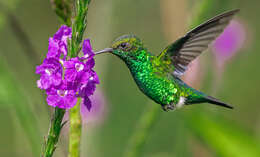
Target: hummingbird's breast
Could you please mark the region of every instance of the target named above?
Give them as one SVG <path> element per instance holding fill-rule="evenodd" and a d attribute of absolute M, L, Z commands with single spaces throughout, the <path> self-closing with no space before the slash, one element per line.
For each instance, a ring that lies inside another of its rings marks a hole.
<path fill-rule="evenodd" d="M 166 72 L 158 72 L 158 71 L 151 61 L 146 61 L 148 62 L 137 62 L 132 64 L 129 68 L 133 77 L 139 88 L 143 93 L 156 102 L 162 105 L 173 104 L 171 103 L 177 104 L 177 101 L 178 103 L 180 97 L 179 92 L 179 88 L 178 86 L 171 77 L 172 76 L 168 76 Z"/>

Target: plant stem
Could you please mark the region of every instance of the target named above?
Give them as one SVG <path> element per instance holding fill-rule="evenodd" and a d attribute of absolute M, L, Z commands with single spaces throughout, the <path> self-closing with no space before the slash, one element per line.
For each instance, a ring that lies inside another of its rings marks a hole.
<path fill-rule="evenodd" d="M 80 99 L 78 99 L 78 102 L 76 106 L 71 109 L 70 110 L 70 128 L 69 145 L 69 157 L 79 157 L 80 155 L 80 149 L 81 133 L 82 125 L 81 121 L 80 106 Z"/>
<path fill-rule="evenodd" d="M 86 18 L 89 4 L 91 0 L 76 0 L 76 16 L 72 25 L 72 37 L 69 43 L 69 47 L 68 56 L 72 58 L 73 57 L 77 56 L 77 54 L 80 49 L 80 47 L 86 27 Z M 70 124 L 71 122 L 70 130 L 69 153 L 71 157 L 79 157 L 80 153 L 81 126 L 80 105 L 80 100 L 75 107 L 71 109 L 70 114 Z M 61 129 L 63 125 L 62 120 L 66 110 L 55 108 L 54 116 L 52 120 L 51 125 L 49 132 L 47 141 L 44 148 L 44 152 L 43 157 L 51 157 L 56 147 Z M 71 25 L 70 21 L 71 17 L 71 1 L 69 0 L 64 1 L 60 0 L 56 0 L 52 1 L 53 5 L 54 5 L 54 9 L 59 18 L 67 25 Z M 66 3 L 61 2 L 67 2 Z"/>
<path fill-rule="evenodd" d="M 62 128 L 65 123 L 62 123 L 62 120 L 64 116 L 65 112 L 65 110 L 56 107 L 54 113 L 53 118 L 52 116 L 51 125 L 48 134 L 47 140 L 44 146 L 43 151 L 42 157 L 52 157 L 53 153 L 54 152 L 56 148 L 56 144 L 57 144 L 59 138 L 60 132 Z"/>
<path fill-rule="evenodd" d="M 143 148 L 148 136 L 149 136 L 152 128 L 159 118 L 161 112 L 160 107 L 158 104 L 154 104 L 150 105 L 151 104 L 147 105 L 147 109 L 145 109 L 145 113 L 143 113 L 137 125 L 137 127 L 129 141 L 129 146 L 126 151 L 124 155 L 126 157 L 136 157 L 141 156 Z"/>
<path fill-rule="evenodd" d="M 81 41 L 82 43 L 84 33 L 86 28 L 87 22 L 87 18 L 88 6 L 91 1 L 92 0 L 76 0 L 76 8 L 75 6 L 76 12 L 76 16 L 74 19 L 72 26 L 72 35 L 71 40 L 69 44 L 69 48 L 68 55 L 71 57 L 76 57 L 78 53 L 81 49 Z"/>
<path fill-rule="evenodd" d="M 52 157 L 53 154 L 56 148 L 56 144 L 57 144 L 59 138 L 60 132 L 65 123 L 62 123 L 63 118 L 66 111 L 67 110 L 61 109 L 56 107 L 51 122 L 48 134 L 47 140 L 44 144 L 43 148 L 43 152 L 42 157 Z M 55 11 L 58 16 L 61 20 L 63 24 L 67 24 L 69 26 L 72 24 L 70 23 L 69 23 L 71 16 L 71 8 L 62 6 L 59 4 L 61 4 L 59 0 L 54 0 L 52 3 Z M 69 2 L 69 0 L 65 1 L 67 2 L 66 6 L 70 5 Z M 63 15 L 63 14 L 59 14 L 58 12 L 64 12 L 64 13 L 64 16 L 60 16 Z M 67 13 L 65 16 L 65 11 Z M 65 9 L 67 10 L 64 10 Z"/>
<path fill-rule="evenodd" d="M 68 56 L 72 58 L 72 57 L 76 57 L 81 49 L 81 45 L 86 27 L 87 23 L 87 18 L 88 6 L 91 0 L 76 0 L 75 7 L 76 15 L 73 21 L 72 26 L 72 35 L 71 39 L 69 43 L 69 47 Z M 81 102 L 79 98 L 77 105 L 70 110 L 70 125 L 69 146 L 69 157 L 79 157 L 80 155 L 80 144 L 82 124 L 81 123 L 80 102 Z"/>

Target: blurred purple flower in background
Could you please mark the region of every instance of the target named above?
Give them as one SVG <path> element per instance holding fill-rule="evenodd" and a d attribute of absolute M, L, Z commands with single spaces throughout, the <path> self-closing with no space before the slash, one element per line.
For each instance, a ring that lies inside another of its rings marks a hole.
<path fill-rule="evenodd" d="M 242 23 L 241 23 L 237 20 L 232 20 L 221 35 L 217 38 L 215 42 L 213 43 L 212 50 L 215 55 L 216 64 L 215 73 L 212 89 L 212 93 L 216 93 L 218 90 L 222 81 L 222 76 L 225 69 L 226 62 L 236 55 L 235 54 L 245 45 L 246 33 L 246 31 Z"/>
<path fill-rule="evenodd" d="M 94 58 L 94 54 L 89 40 L 84 40 L 82 50 L 84 54 L 84 57 L 78 58 L 80 57 L 70 58 L 67 55 L 68 46 L 67 42 L 71 37 L 71 28 L 66 26 L 61 26 L 55 35 L 49 39 L 49 46 L 47 56 L 44 60 L 42 64 L 36 67 L 36 73 L 41 75 L 40 80 L 37 81 L 37 86 L 41 89 L 46 90 L 47 96 L 47 101 L 48 105 L 65 109 L 68 109 L 76 105 L 77 97 L 81 97 L 83 100 L 82 102 L 87 109 L 90 110 L 92 106 L 89 96 L 93 95 L 96 88 L 96 84 L 99 84 L 99 80 L 97 75 L 93 69 L 95 63 Z"/>
<path fill-rule="evenodd" d="M 88 124 L 88 128 L 91 126 L 93 126 L 93 128 L 100 124 L 104 121 L 108 111 L 106 105 L 107 107 L 107 101 L 102 91 L 103 90 L 97 89 L 93 95 L 89 97 L 89 101 L 90 101 L 94 104 L 91 109 L 92 110 L 88 110 L 83 103 L 82 101 L 81 106 L 81 114 L 83 125 L 86 124 Z M 67 111 L 64 118 L 64 121 L 67 121 L 69 118 L 69 114 Z"/>
<path fill-rule="evenodd" d="M 91 110 L 87 110 L 87 108 L 82 105 L 81 106 L 81 113 L 83 121 L 83 123 L 92 123 L 96 125 L 97 124 L 103 122 L 104 119 L 107 112 L 107 110 L 106 106 L 107 106 L 106 102 L 107 102 L 104 96 L 102 91 L 101 90 L 97 90 L 93 95 L 93 96 L 90 97 L 90 101 L 94 104 Z"/>
<path fill-rule="evenodd" d="M 212 49 L 216 57 L 218 64 L 225 64 L 223 63 L 232 57 L 233 57 L 235 53 L 239 51 L 243 46 L 245 41 L 246 36 L 246 32 L 243 26 L 240 22 L 236 20 L 232 20 L 229 25 L 228 25 L 224 31 L 216 40 L 213 44 Z"/>
<path fill-rule="evenodd" d="M 215 56 L 216 62 L 216 80 L 214 84 L 218 85 L 218 83 L 222 76 L 222 73 L 224 69 L 226 61 L 230 59 L 244 46 L 246 37 L 246 31 L 244 27 L 240 22 L 236 20 L 232 20 L 230 24 L 229 24 L 221 35 L 216 39 L 211 48 Z M 183 78 L 186 83 L 195 87 L 197 86 L 198 87 L 200 83 L 203 73 L 203 68 L 200 64 L 199 58 L 195 60 L 190 64 L 188 69 Z"/>

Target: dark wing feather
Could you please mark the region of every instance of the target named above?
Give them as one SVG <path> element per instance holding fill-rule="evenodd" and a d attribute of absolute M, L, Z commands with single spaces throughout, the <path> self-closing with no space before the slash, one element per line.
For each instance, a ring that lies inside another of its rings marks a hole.
<path fill-rule="evenodd" d="M 168 46 L 158 57 L 161 59 L 166 60 L 170 59 L 175 68 L 173 73 L 175 76 L 179 76 L 183 75 L 187 68 L 190 62 L 191 62 L 205 50 L 208 48 L 209 44 L 213 41 L 222 33 L 225 28 L 229 23 L 233 17 L 240 10 L 231 10 L 233 11 L 226 12 L 215 17 L 209 20 L 195 28 L 189 32 L 183 37 L 178 40 L 174 43 Z"/>

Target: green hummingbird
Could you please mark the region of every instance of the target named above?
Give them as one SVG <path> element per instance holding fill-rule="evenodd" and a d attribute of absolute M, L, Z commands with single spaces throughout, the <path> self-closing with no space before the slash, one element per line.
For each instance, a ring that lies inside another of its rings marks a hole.
<path fill-rule="evenodd" d="M 189 86 L 180 79 L 187 69 L 188 65 L 204 51 L 208 48 L 209 44 L 213 42 L 223 31 L 233 17 L 239 10 L 233 10 L 221 14 L 207 21 L 196 27 L 189 32 L 187 34 L 168 46 L 157 56 L 151 54 L 140 39 L 134 35 L 125 35 L 120 37 L 113 42 L 111 47 L 97 52 L 95 54 L 106 53 L 111 53 L 117 56 L 125 62 L 140 90 L 146 95 L 157 103 L 161 105 L 164 111 L 174 110 L 175 109 L 187 105 L 202 103 L 210 103 L 232 109 L 233 107 L 213 97 L 207 95 Z"/>

